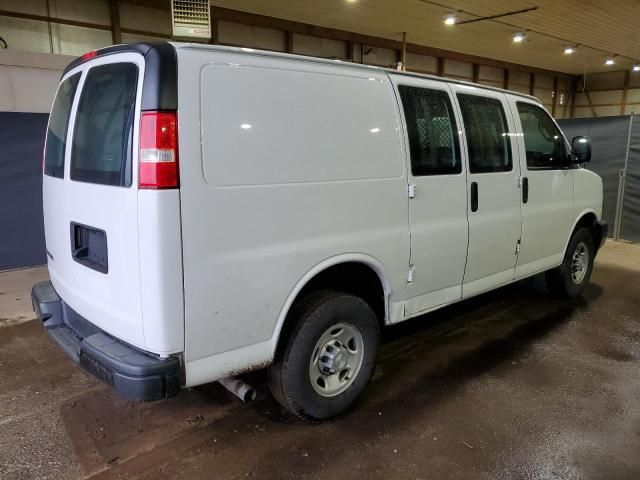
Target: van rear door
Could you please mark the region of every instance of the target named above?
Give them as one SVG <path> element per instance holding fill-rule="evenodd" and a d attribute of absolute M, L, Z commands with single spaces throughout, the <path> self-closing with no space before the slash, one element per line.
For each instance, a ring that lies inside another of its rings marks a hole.
<path fill-rule="evenodd" d="M 64 75 L 53 106 L 46 139 L 43 186 L 45 232 L 49 273 L 53 284 L 61 298 L 82 316 L 105 331 L 140 348 L 146 347 L 143 332 L 138 230 L 137 154 L 140 108 L 145 62 L 140 53 L 126 52 L 98 57 L 77 66 Z"/>

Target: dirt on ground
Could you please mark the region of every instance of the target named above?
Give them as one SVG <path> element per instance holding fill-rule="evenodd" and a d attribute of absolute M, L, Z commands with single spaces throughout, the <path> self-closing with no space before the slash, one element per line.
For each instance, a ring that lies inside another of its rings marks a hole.
<path fill-rule="evenodd" d="M 351 412 L 333 422 L 306 424 L 287 415 L 269 395 L 264 370 L 243 377 L 260 391 L 256 403 L 243 404 L 216 383 L 188 390 L 171 399 L 153 403 L 132 403 L 121 398 L 89 376 L 54 347 L 36 320 L 0 328 L 0 478 L 77 478 L 340 479 L 572 479 L 640 479 L 640 246 L 613 244 L 601 256 L 584 297 L 569 301 L 551 297 L 539 276 L 385 330 L 377 372 L 365 396 Z"/>

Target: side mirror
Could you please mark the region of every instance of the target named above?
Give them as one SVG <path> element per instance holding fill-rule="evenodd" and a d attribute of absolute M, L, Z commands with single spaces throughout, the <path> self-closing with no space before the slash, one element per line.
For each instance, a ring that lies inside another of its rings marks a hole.
<path fill-rule="evenodd" d="M 576 164 L 580 164 L 585 163 L 590 161 L 592 149 L 591 144 L 591 138 L 586 136 L 577 136 L 572 139 L 572 163 Z"/>

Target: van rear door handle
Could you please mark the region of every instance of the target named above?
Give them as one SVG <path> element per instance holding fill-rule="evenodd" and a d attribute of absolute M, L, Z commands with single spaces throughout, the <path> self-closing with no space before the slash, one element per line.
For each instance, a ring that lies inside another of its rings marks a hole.
<path fill-rule="evenodd" d="M 523 176 L 522 181 L 522 200 L 525 205 L 528 201 L 529 195 L 529 185 L 528 178 Z"/>
<path fill-rule="evenodd" d="M 478 209 L 478 187 L 477 182 L 472 182 L 470 188 L 471 200 L 471 211 L 475 213 Z"/>

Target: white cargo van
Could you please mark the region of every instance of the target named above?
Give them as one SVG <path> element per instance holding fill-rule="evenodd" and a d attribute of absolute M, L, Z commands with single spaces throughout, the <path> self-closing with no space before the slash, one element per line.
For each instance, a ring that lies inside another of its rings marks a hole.
<path fill-rule="evenodd" d="M 53 105 L 47 134 L 43 181 L 45 230 L 50 282 L 33 286 L 33 304 L 49 335 L 70 357 L 130 399 L 151 400 L 174 395 L 181 389 L 269 366 L 272 394 L 291 412 L 306 419 L 325 419 L 345 411 L 364 390 L 374 371 L 381 328 L 544 271 L 551 289 L 571 298 L 581 293 L 589 281 L 596 252 L 606 238 L 606 224 L 601 221 L 602 183 L 599 176 L 580 167 L 590 159 L 590 139 L 577 136 L 570 145 L 552 118 L 534 97 L 457 81 L 354 64 L 246 49 L 184 44 L 125 44 L 88 53 L 66 67 Z"/>

